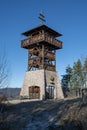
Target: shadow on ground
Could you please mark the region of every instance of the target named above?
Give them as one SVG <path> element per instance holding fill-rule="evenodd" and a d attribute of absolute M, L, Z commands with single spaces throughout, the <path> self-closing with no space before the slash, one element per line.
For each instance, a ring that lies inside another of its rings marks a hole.
<path fill-rule="evenodd" d="M 4 110 L 0 114 L 0 130 L 40 130 L 38 129 L 45 130 L 87 130 L 87 105 L 82 103 L 80 98 L 76 98 L 78 99 L 72 99 L 62 100 L 58 101 L 60 100 L 53 101 L 55 100 L 37 101 L 29 102 L 25 102 L 13 105 L 12 104 L 8 104 Z"/>

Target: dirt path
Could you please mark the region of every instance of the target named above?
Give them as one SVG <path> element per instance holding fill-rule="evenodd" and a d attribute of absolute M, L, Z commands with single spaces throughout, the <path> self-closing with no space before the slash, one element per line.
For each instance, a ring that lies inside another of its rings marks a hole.
<path fill-rule="evenodd" d="M 2 130 L 40 130 L 38 129 L 45 130 L 81 130 L 87 130 L 87 126 L 86 128 L 87 122 L 87 105 L 82 104 L 80 100 L 81 99 L 68 99 L 66 100 L 54 101 L 50 100 L 46 101 L 38 101 L 28 102 L 24 102 L 13 104 L 9 104 L 5 111 L 2 113 L 0 117 L 2 117 L 0 120 L 0 130 L 4 129 Z M 74 129 L 71 129 L 71 125 L 72 127 Z M 84 127 L 85 124 L 85 129 Z"/>

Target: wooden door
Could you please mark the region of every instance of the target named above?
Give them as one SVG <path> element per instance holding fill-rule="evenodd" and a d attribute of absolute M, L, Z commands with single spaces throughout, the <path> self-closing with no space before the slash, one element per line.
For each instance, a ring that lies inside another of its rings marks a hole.
<path fill-rule="evenodd" d="M 32 86 L 30 87 L 29 88 L 29 98 L 32 99 L 40 99 L 40 87 L 36 86 Z"/>

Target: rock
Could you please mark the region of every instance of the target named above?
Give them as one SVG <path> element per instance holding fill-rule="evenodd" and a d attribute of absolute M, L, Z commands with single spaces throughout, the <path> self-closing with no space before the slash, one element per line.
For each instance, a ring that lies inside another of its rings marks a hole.
<path fill-rule="evenodd" d="M 0 103 L 5 102 L 3 101 L 7 101 L 7 100 L 6 96 L 2 94 L 2 96 L 0 93 Z"/>

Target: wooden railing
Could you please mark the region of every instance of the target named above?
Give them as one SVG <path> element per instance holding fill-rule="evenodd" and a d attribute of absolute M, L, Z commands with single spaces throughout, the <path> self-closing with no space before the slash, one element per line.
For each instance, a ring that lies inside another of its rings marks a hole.
<path fill-rule="evenodd" d="M 45 55 L 45 58 L 51 59 L 55 59 L 55 53 L 50 52 L 46 52 L 48 53 Z"/>
<path fill-rule="evenodd" d="M 45 52 L 44 55 L 44 57 L 52 60 L 55 60 L 55 53 L 51 52 L 47 51 L 49 52 Z M 39 57 L 42 57 L 42 50 L 38 52 L 38 50 L 29 49 L 29 54 L 31 54 L 35 55 Z"/>
<path fill-rule="evenodd" d="M 45 65 L 42 65 L 40 61 L 37 59 L 29 59 L 28 64 L 30 66 L 34 67 L 38 65 L 38 68 L 43 69 L 43 67 L 47 70 L 54 71 L 55 71 L 55 65 L 51 65 L 46 63 L 43 64 Z"/>
<path fill-rule="evenodd" d="M 62 48 L 62 42 L 49 35 L 43 34 L 40 34 L 33 36 L 27 39 L 21 41 L 21 47 L 25 48 L 29 48 L 27 47 L 30 46 L 32 44 L 37 43 L 43 41 L 47 42 L 57 47 Z"/>
<path fill-rule="evenodd" d="M 46 70 L 55 71 L 55 65 L 47 65 Z"/>
<path fill-rule="evenodd" d="M 46 35 L 46 33 L 44 38 L 46 39 L 43 39 L 47 42 L 60 48 L 62 48 L 62 42 L 49 35 Z"/>
<path fill-rule="evenodd" d="M 33 36 L 27 39 L 22 40 L 21 43 L 21 47 L 26 48 L 30 45 L 34 44 L 35 43 L 40 42 L 44 40 L 44 35 L 43 34 L 40 34 Z"/>
<path fill-rule="evenodd" d="M 41 64 L 41 60 L 38 58 L 32 58 L 28 60 L 28 64 L 31 66 L 40 65 Z"/>

